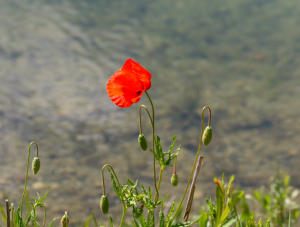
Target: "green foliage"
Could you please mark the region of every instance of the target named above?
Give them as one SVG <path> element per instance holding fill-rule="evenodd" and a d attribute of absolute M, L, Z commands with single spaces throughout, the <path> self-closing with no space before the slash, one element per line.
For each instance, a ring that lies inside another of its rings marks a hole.
<path fill-rule="evenodd" d="M 164 206 L 164 202 L 168 199 L 168 194 L 161 200 L 159 192 L 162 177 L 164 169 L 174 160 L 174 168 L 172 184 L 177 186 L 178 182 L 176 171 L 176 165 L 177 157 L 181 148 L 175 147 L 176 137 L 174 137 L 168 151 L 164 152 L 161 143 L 160 137 L 155 135 L 154 118 L 154 107 L 149 95 L 147 94 L 152 107 L 152 116 L 145 105 L 153 130 L 152 147 L 151 151 L 153 155 L 153 185 L 145 186 L 137 181 L 127 180 L 126 184 L 121 184 L 113 167 L 109 164 L 105 164 L 102 168 L 102 177 L 103 195 L 100 204 L 103 213 L 109 213 L 109 204 L 105 189 L 104 169 L 108 170 L 114 191 L 121 202 L 123 206 L 123 210 L 121 220 L 119 226 L 152 227 L 156 226 L 163 227 L 186 227 L 190 226 L 209 227 L 259 227 L 292 226 L 296 224 L 299 213 L 299 205 L 294 202 L 298 192 L 290 186 L 290 178 L 285 175 L 277 175 L 273 180 L 268 191 L 262 189 L 253 191 L 252 201 L 256 201 L 254 209 L 244 191 L 233 188 L 234 176 L 231 176 L 227 184 L 224 180 L 224 174 L 220 179 L 215 177 L 214 182 L 216 186 L 215 198 L 208 197 L 205 206 L 201 210 L 200 215 L 192 220 L 188 220 L 193 198 L 193 193 L 186 197 L 189 187 L 191 192 L 194 192 L 196 179 L 200 169 L 203 156 L 199 156 L 200 149 L 202 144 L 206 145 L 210 142 L 212 135 L 212 130 L 209 125 L 200 141 L 199 147 L 187 185 L 180 201 L 167 201 L 172 204 L 169 208 Z M 29 147 L 29 151 L 26 172 L 25 185 L 21 202 L 16 211 L 12 205 L 10 212 L 10 219 L 13 227 L 34 227 L 45 226 L 46 222 L 46 206 L 44 201 L 48 195 L 48 191 L 42 198 L 38 193 L 33 201 L 29 200 L 26 188 L 27 184 L 28 170 L 31 145 L 35 144 L 38 152 L 38 147 L 36 143 L 32 142 Z M 84 223 L 83 227 L 94 226 L 99 226 L 94 215 L 90 215 Z M 209 110 L 209 123 L 211 119 L 211 111 L 209 105 L 202 108 L 202 136 L 204 128 L 204 111 Z M 4 207 L 0 204 L 0 212 L 3 222 L 7 223 L 8 218 Z M 67 227 L 69 222 L 67 211 L 61 220 L 62 227 Z M 40 162 L 35 160 L 33 164 L 34 174 L 38 173 L 39 166 Z M 43 209 L 44 214 L 42 222 L 36 213 L 38 208 Z M 183 201 L 188 201 L 184 214 L 184 218 L 181 217 Z M 109 215 L 108 226 L 112 227 L 115 225 L 113 217 Z M 143 149 L 147 149 L 144 138 L 140 138 L 139 142 Z M 131 218 L 125 219 L 129 208 L 132 212 Z M 160 168 L 159 176 L 156 175 L 156 163 L 158 163 Z M 23 202 L 25 201 L 27 212 L 23 214 Z M 52 219 L 48 226 L 53 227 L 56 219 Z M 252 212 L 254 211 L 258 204 L 261 208 L 260 212 Z M 131 221 L 131 225 L 127 224 Z"/>
<path fill-rule="evenodd" d="M 31 208 L 23 218 L 21 215 L 21 209 L 20 205 L 17 209 L 18 210 L 11 209 L 11 215 L 10 219 L 12 224 L 13 222 L 13 226 L 19 227 L 36 226 L 40 226 L 37 214 L 37 208 L 42 208 L 44 212 L 44 216 L 42 222 L 44 227 L 46 219 L 46 207 L 44 201 L 47 197 L 48 195 L 48 191 L 44 196 L 40 197 L 38 193 L 33 201 L 27 201 L 30 205 Z M 6 219 L 5 217 L 4 222 L 6 222 L 7 218 Z"/>
<path fill-rule="evenodd" d="M 144 186 L 142 185 L 141 184 L 139 188 L 138 185 L 138 181 L 134 182 L 129 179 L 127 180 L 127 184 L 121 185 L 118 184 L 113 173 L 109 170 L 111 174 L 111 178 L 113 185 L 114 190 L 118 196 L 121 201 L 124 202 L 126 208 L 130 208 L 132 207 L 134 211 L 133 213 L 136 215 L 136 211 L 145 206 L 149 211 L 150 212 L 151 212 L 162 203 L 163 199 L 156 202 L 152 200 L 152 192 L 150 186 L 147 191 Z"/>
<path fill-rule="evenodd" d="M 290 185 L 290 177 L 283 174 L 278 173 L 273 179 L 270 185 L 267 193 L 262 187 L 260 190 L 255 190 L 252 197 L 261 207 L 262 211 L 262 215 L 269 218 L 271 223 L 276 226 L 287 226 L 289 222 L 290 225 L 296 223 L 297 219 L 299 215 L 299 205 L 294 201 L 299 191 L 293 189 Z"/>
<path fill-rule="evenodd" d="M 214 181 L 216 185 L 216 199 L 215 204 L 210 197 L 207 200 L 208 211 L 202 211 L 200 216 L 197 221 L 200 227 L 205 227 L 209 225 L 218 227 L 223 226 L 230 226 L 238 220 L 238 216 L 236 212 L 236 205 L 240 202 L 244 195 L 244 191 L 235 191 L 232 187 L 232 183 L 234 180 L 234 175 L 230 179 L 228 184 L 224 184 L 224 177 L 221 179 L 215 178 Z"/>
<path fill-rule="evenodd" d="M 156 159 L 159 163 L 162 169 L 163 169 L 167 166 L 170 165 L 171 161 L 177 157 L 179 152 L 181 149 L 180 147 L 176 148 L 175 149 L 176 138 L 174 135 L 173 140 L 173 141 L 169 148 L 170 149 L 166 152 L 163 152 L 162 146 L 160 141 L 160 137 L 158 136 L 157 135 L 155 142 L 155 149 L 156 147 L 155 153 L 155 157 Z"/>

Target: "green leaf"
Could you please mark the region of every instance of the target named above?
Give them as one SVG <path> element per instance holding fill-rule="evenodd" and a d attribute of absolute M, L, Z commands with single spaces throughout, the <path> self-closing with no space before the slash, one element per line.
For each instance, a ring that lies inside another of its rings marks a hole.
<path fill-rule="evenodd" d="M 261 193 L 259 191 L 255 190 L 254 189 L 253 194 L 255 199 L 259 202 L 261 202 Z"/>
<path fill-rule="evenodd" d="M 166 222 L 169 223 L 169 221 L 170 221 L 173 214 L 175 210 L 175 202 L 173 202 L 170 209 L 169 213 L 168 213 Z"/>
<path fill-rule="evenodd" d="M 110 227 L 113 227 L 113 219 L 111 215 L 109 218 Z"/>
<path fill-rule="evenodd" d="M 216 192 L 216 206 L 217 204 L 216 211 L 216 222 L 217 224 L 221 224 L 221 222 L 220 221 L 223 209 L 223 198 L 224 200 L 223 194 L 218 186 L 217 185 Z"/>
<path fill-rule="evenodd" d="M 0 212 L 3 220 L 6 224 L 7 219 L 6 218 L 6 209 L 4 209 L 4 208 L 0 203 Z"/>
<path fill-rule="evenodd" d="M 49 227 L 53 227 L 54 223 L 57 219 L 58 218 L 53 218 L 50 223 L 49 226 Z"/>
<path fill-rule="evenodd" d="M 50 190 L 49 187 L 48 189 L 44 196 L 42 196 L 39 200 L 40 202 L 44 201 L 47 197 Z"/>
<path fill-rule="evenodd" d="M 203 211 L 200 216 L 198 220 L 199 226 L 200 227 L 206 227 L 208 222 L 208 213 Z"/>
<path fill-rule="evenodd" d="M 127 184 L 130 186 L 134 186 L 134 183 L 129 179 L 127 179 Z"/>
<path fill-rule="evenodd" d="M 228 184 L 226 193 L 226 197 L 228 197 L 231 187 L 232 182 L 234 181 L 235 177 L 232 175 L 230 179 Z"/>
<path fill-rule="evenodd" d="M 223 210 L 220 220 L 221 225 L 222 224 L 230 213 L 231 212 L 229 206 L 225 206 L 227 207 Z"/>
<path fill-rule="evenodd" d="M 158 226 L 162 227 L 165 227 L 165 222 L 163 210 L 161 208 L 159 215 L 160 225 Z"/>
<path fill-rule="evenodd" d="M 92 216 L 89 216 L 84 223 L 83 227 L 89 227 L 90 222 L 92 218 Z"/>
<path fill-rule="evenodd" d="M 134 221 L 135 227 L 140 227 L 140 226 L 136 219 L 134 217 Z"/>
<path fill-rule="evenodd" d="M 143 227 L 147 227 L 147 224 L 145 219 L 143 215 L 141 215 L 140 218 L 140 222 L 142 226 Z"/>
<path fill-rule="evenodd" d="M 234 217 L 232 218 L 226 222 L 226 223 L 221 226 L 223 227 L 229 227 L 233 225 L 233 224 L 238 220 Z"/>

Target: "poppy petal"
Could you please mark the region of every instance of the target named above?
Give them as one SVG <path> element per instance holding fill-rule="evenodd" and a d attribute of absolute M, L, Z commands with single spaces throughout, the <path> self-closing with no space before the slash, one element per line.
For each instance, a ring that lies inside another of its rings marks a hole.
<path fill-rule="evenodd" d="M 108 95 L 115 104 L 120 107 L 129 107 L 134 103 L 138 102 L 143 94 L 143 92 L 150 88 L 151 84 L 151 74 L 138 63 L 132 60 L 133 59 L 128 59 L 125 63 L 122 68 L 112 75 L 108 82 L 106 87 Z"/>
<path fill-rule="evenodd" d="M 144 90 L 148 90 L 151 86 L 151 73 L 149 72 L 138 63 L 131 59 L 127 59 L 122 68 L 122 70 L 127 71 L 134 74 L 138 80 L 142 82 L 144 85 Z"/>

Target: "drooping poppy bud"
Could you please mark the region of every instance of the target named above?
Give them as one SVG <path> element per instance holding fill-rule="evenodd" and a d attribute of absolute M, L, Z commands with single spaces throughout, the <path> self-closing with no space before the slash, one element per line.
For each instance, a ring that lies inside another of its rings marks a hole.
<path fill-rule="evenodd" d="M 209 144 L 212 138 L 212 128 L 209 126 L 207 126 L 204 131 L 202 139 L 203 144 L 206 146 Z"/>
<path fill-rule="evenodd" d="M 61 221 L 62 227 L 68 227 L 69 222 L 69 218 L 67 214 L 67 211 L 65 211 L 65 213 L 62 218 Z"/>
<path fill-rule="evenodd" d="M 143 133 L 141 133 L 138 138 L 138 141 L 142 150 L 145 150 L 143 151 L 147 150 L 147 141 Z"/>
<path fill-rule="evenodd" d="M 40 168 L 40 159 L 38 157 L 34 157 L 33 161 L 32 162 L 32 170 L 35 176 L 37 174 Z"/>
<path fill-rule="evenodd" d="M 178 175 L 175 173 L 173 173 L 171 179 L 171 183 L 173 186 L 177 186 L 178 184 Z"/>
<path fill-rule="evenodd" d="M 102 195 L 100 202 L 100 207 L 103 213 L 103 214 L 107 214 L 109 210 L 109 204 L 108 197 L 106 195 Z"/>

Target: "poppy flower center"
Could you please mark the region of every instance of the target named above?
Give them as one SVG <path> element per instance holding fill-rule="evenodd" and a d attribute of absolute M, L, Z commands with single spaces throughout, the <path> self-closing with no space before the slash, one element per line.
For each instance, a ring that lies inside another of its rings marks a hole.
<path fill-rule="evenodd" d="M 141 91 L 137 91 L 136 94 L 139 95 L 143 92 Z"/>

